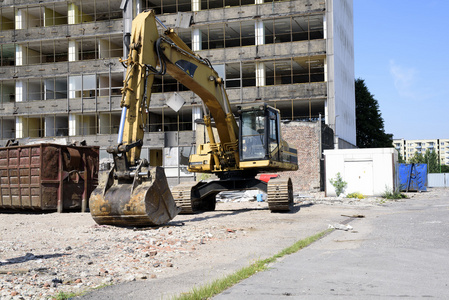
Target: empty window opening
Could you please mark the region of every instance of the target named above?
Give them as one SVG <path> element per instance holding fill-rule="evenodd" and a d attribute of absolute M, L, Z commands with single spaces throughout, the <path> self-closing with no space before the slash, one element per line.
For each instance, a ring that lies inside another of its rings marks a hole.
<path fill-rule="evenodd" d="M 0 65 L 3 66 L 14 66 L 15 48 L 13 44 L 3 44 L 1 45 L 0 46 Z"/>
<path fill-rule="evenodd" d="M 121 117 L 120 113 L 100 113 L 99 116 L 98 120 L 98 124 L 99 134 L 117 134 L 118 132 L 120 121 L 120 117 Z"/>
<path fill-rule="evenodd" d="M 15 137 L 15 121 L 14 119 L 2 118 L 0 120 L 0 135 L 1 133 L 0 139 L 4 140 L 9 139 L 14 139 Z"/>
<path fill-rule="evenodd" d="M 44 120 L 45 120 L 45 137 L 64 136 L 68 136 L 69 131 L 68 124 L 68 117 L 66 116 L 45 116 Z"/>
<path fill-rule="evenodd" d="M 6 80 L 0 82 L 0 99 L 1 103 L 0 104 L 2 105 L 5 103 L 10 103 L 15 101 L 15 82 L 11 80 L 12 81 L 6 81 Z"/>

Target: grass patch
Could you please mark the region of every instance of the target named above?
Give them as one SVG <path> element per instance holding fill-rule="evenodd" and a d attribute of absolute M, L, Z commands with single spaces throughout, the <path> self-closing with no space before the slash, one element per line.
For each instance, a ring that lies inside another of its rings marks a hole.
<path fill-rule="evenodd" d="M 60 291 L 57 295 L 53 296 L 52 300 L 53 299 L 60 300 L 64 300 L 73 298 L 77 296 L 77 294 L 73 293 L 67 293 Z"/>
<path fill-rule="evenodd" d="M 58 300 L 64 300 L 73 299 L 71 298 L 82 296 L 93 291 L 107 287 L 112 285 L 112 283 L 105 283 L 96 287 L 85 290 L 77 293 L 71 292 L 67 292 L 67 293 L 62 291 L 55 295 L 51 296 L 51 299 Z"/>
<path fill-rule="evenodd" d="M 244 267 L 236 272 L 225 277 L 214 281 L 201 287 L 195 287 L 188 293 L 172 298 L 174 300 L 187 300 L 208 299 L 220 293 L 247 278 L 259 272 L 266 270 L 269 264 L 275 262 L 280 258 L 287 255 L 295 253 L 321 238 L 333 229 L 328 229 L 324 231 L 302 240 L 298 241 L 291 246 L 283 250 L 271 257 L 263 260 L 258 260 L 246 267 Z"/>

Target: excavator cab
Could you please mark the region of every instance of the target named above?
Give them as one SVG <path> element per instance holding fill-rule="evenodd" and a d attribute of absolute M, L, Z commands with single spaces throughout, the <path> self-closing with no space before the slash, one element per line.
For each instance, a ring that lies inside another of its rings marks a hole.
<path fill-rule="evenodd" d="M 240 121 L 239 133 L 240 137 L 239 142 L 240 156 L 240 160 L 243 161 L 272 160 L 279 161 L 280 134 L 279 111 L 265 104 L 258 106 L 252 106 L 245 108 L 239 108 L 238 112 Z"/>

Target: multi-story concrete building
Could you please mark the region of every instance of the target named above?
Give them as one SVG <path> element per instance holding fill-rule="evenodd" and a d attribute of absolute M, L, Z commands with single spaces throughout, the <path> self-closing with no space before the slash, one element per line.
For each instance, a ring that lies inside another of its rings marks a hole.
<path fill-rule="evenodd" d="M 449 139 L 432 139 L 416 140 L 394 139 L 393 144 L 396 149 L 407 162 L 414 156 L 415 152 L 419 153 L 424 155 L 427 150 L 436 152 L 440 160 L 440 163 L 444 165 L 449 165 Z"/>
<path fill-rule="evenodd" d="M 335 130 L 336 145 L 342 149 L 356 145 L 355 124 L 353 22 L 353 0 L 299 0 L 285 1 L 251 0 L 158 0 L 154 1 L 118 0 L 3 0 L 0 6 L 0 145 L 4 145 L 8 139 L 38 138 L 62 136 L 70 140 L 86 140 L 87 144 L 101 146 L 101 157 L 106 156 L 105 147 L 115 143 L 120 116 L 121 91 L 124 68 L 118 61 L 126 51 L 122 41 L 124 33 L 129 32 L 131 19 L 140 11 L 154 8 L 165 25 L 174 28 L 187 44 L 204 58 L 209 59 L 224 79 L 231 103 L 235 107 L 240 103 L 265 102 L 280 109 L 283 120 L 298 121 L 321 120 Z M 165 165 L 167 177 L 178 178 L 189 175 L 181 167 L 194 148 L 192 141 L 203 134 L 195 122 L 202 114 L 200 98 L 171 78 L 167 76 L 156 78 L 150 108 L 149 119 L 142 155 L 148 157 L 152 165 Z M 175 91 L 186 101 L 178 113 L 169 108 L 167 102 Z"/>

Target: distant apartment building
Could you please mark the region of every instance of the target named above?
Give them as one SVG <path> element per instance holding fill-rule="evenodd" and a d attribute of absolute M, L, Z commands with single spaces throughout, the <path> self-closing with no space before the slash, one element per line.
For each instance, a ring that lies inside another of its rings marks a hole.
<path fill-rule="evenodd" d="M 449 165 L 449 139 L 432 139 L 416 140 L 394 139 L 393 142 L 394 146 L 405 160 L 408 161 L 412 158 L 415 153 L 416 152 L 424 155 L 427 150 L 436 151 L 439 158 L 441 164 Z"/>
<path fill-rule="evenodd" d="M 198 54 L 211 61 L 217 71 L 224 79 L 232 108 L 242 103 L 265 102 L 279 109 L 284 121 L 320 121 L 335 130 L 335 145 L 340 148 L 354 147 L 356 143 L 355 122 L 353 26 L 353 0 L 303 0 L 281 1 L 259 0 L 159 0 L 155 1 L 117 0 L 2 0 L 0 4 L 0 146 L 10 139 L 65 137 L 69 140 L 86 140 L 87 144 L 100 146 L 101 157 L 107 157 L 106 147 L 116 142 L 121 109 L 120 105 L 124 68 L 119 61 L 125 54 L 123 34 L 130 31 L 131 20 L 141 11 L 153 8 L 166 26 L 174 28 L 180 37 Z M 179 178 L 191 176 L 184 168 L 189 154 L 195 151 L 194 141 L 202 134 L 200 126 L 194 121 L 202 118 L 201 99 L 169 76 L 155 76 L 142 156 L 147 157 L 152 165 L 164 165 L 168 178 Z M 185 100 L 184 106 L 175 113 L 166 103 L 175 92 Z"/>

